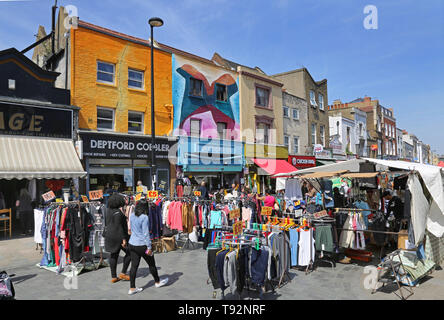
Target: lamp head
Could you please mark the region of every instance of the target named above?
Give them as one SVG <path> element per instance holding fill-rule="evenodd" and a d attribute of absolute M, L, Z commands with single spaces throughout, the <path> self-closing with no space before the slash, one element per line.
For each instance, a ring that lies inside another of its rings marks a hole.
<path fill-rule="evenodd" d="M 161 27 L 163 25 L 163 21 L 162 19 L 157 17 L 154 17 L 150 19 L 149 18 L 149 22 L 150 26 L 155 27 Z"/>

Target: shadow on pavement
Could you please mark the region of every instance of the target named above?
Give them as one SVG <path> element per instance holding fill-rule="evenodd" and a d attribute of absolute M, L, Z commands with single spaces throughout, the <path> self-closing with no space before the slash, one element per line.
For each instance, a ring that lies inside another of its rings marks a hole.
<path fill-rule="evenodd" d="M 180 276 L 184 275 L 183 274 L 182 272 L 176 272 L 170 275 L 169 274 L 159 275 L 160 279 L 167 277 L 168 277 L 169 280 L 165 287 L 167 287 L 173 284 L 179 280 Z M 155 281 L 153 280 L 152 280 L 149 282 L 144 286 L 141 288 L 145 289 L 155 285 Z"/>
<path fill-rule="evenodd" d="M 35 277 L 38 275 L 36 274 L 32 274 L 30 275 L 20 276 L 16 277 L 18 276 L 11 277 L 11 281 L 15 284 L 18 284 Z"/>

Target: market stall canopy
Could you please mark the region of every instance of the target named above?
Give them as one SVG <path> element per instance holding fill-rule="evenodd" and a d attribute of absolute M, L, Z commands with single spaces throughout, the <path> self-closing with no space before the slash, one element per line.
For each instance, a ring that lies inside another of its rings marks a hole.
<path fill-rule="evenodd" d="M 0 136 L 0 179 L 65 179 L 82 177 L 86 175 L 73 144 L 72 140 L 23 137 L 5 136 Z"/>
<path fill-rule="evenodd" d="M 298 169 L 291 165 L 288 161 L 279 159 L 260 159 L 256 158 L 252 160 L 256 165 L 265 171 L 266 175 L 284 174 L 288 174 L 290 172 L 296 172 L 297 170 Z"/>
<path fill-rule="evenodd" d="M 321 172 L 309 173 L 301 175 L 297 175 L 301 178 L 307 179 L 326 178 L 334 177 L 338 176 L 347 172 L 347 170 L 338 170 L 340 171 L 328 172 Z"/>
<path fill-rule="evenodd" d="M 342 178 L 371 178 L 375 177 L 381 173 L 379 172 L 372 172 L 368 173 L 362 172 L 364 173 L 346 173 L 339 176 Z"/>

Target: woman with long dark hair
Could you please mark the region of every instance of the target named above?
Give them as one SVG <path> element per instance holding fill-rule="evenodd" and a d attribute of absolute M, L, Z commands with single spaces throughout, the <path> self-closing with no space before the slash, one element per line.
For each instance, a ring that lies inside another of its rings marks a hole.
<path fill-rule="evenodd" d="M 125 215 L 122 209 L 125 205 L 125 201 L 122 195 L 115 193 L 108 198 L 108 206 L 105 218 L 105 250 L 111 254 L 109 259 L 112 278 L 110 282 L 114 283 L 123 280 L 129 281 L 129 277 L 126 273 L 131 261 L 130 253 L 128 247 L 128 242 L 129 238 L 127 220 Z M 117 277 L 117 264 L 119 256 L 121 250 L 123 250 L 125 254 L 121 273 Z"/>
<path fill-rule="evenodd" d="M 135 286 L 135 281 L 141 257 L 147 262 L 150 271 L 155 281 L 155 286 L 158 288 L 168 284 L 168 278 L 160 279 L 158 275 L 153 252 L 151 246 L 151 242 L 149 230 L 148 205 L 147 200 L 143 199 L 136 204 L 135 211 L 130 217 L 131 235 L 129 242 L 129 247 L 131 255 L 130 287 L 128 295 L 136 294 L 144 289 Z"/>

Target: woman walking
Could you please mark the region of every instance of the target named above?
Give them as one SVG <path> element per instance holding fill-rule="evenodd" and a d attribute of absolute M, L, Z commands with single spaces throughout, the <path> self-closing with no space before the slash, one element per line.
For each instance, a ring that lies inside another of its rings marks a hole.
<path fill-rule="evenodd" d="M 127 219 L 122 209 L 125 205 L 125 201 L 122 195 L 115 193 L 108 199 L 108 207 L 106 212 L 105 221 L 106 226 L 105 229 L 105 249 L 111 254 L 109 259 L 112 278 L 110 282 L 114 283 L 123 280 L 129 281 L 129 276 L 126 274 L 131 260 L 130 253 L 128 247 L 128 241 L 129 237 L 128 230 Z M 117 277 L 117 264 L 119 256 L 121 250 L 123 250 L 125 254 L 123 261 L 122 271 Z"/>
<path fill-rule="evenodd" d="M 22 235 L 24 236 L 33 234 L 31 229 L 32 225 L 33 212 L 32 201 L 31 196 L 26 188 L 22 188 L 19 195 L 19 199 L 16 203 L 18 214 L 19 212 L 19 217 L 22 230 Z"/>
<path fill-rule="evenodd" d="M 144 289 L 136 287 L 135 282 L 138 268 L 140 263 L 140 259 L 143 258 L 149 266 L 149 269 L 155 281 L 155 286 L 158 288 L 168 284 L 168 278 L 160 279 L 158 275 L 153 252 L 152 251 L 149 231 L 148 204 L 146 200 L 142 199 L 136 205 L 135 211 L 131 216 L 130 220 L 131 230 L 131 236 L 129 242 L 129 247 L 131 255 L 130 287 L 128 294 L 131 295 L 136 294 Z"/>

